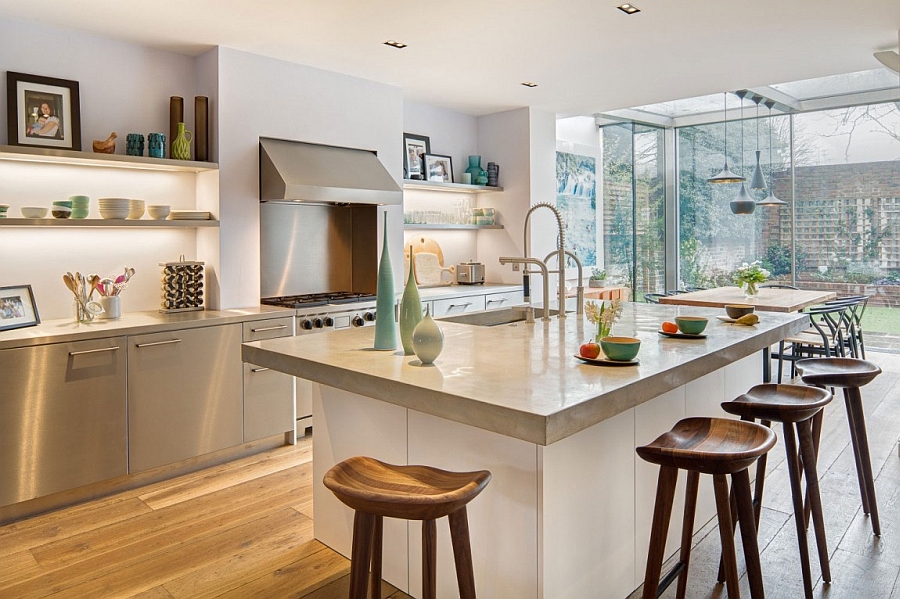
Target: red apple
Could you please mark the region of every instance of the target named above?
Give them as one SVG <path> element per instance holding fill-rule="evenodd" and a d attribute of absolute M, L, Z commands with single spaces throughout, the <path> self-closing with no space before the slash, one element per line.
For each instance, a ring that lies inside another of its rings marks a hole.
<path fill-rule="evenodd" d="M 590 359 L 596 359 L 600 355 L 601 349 L 598 343 L 592 342 L 588 342 L 580 346 L 580 356 Z"/>

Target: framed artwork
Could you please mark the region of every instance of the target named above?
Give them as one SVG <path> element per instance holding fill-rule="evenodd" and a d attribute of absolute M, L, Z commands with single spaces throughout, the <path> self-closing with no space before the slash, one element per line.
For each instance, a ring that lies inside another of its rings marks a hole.
<path fill-rule="evenodd" d="M 431 181 L 453 183 L 452 164 L 451 157 L 447 156 L 430 154 L 424 154 L 424 167 L 426 176 L 426 180 Z"/>
<path fill-rule="evenodd" d="M 34 326 L 40 323 L 38 312 L 31 286 L 27 285 L 0 287 L 0 331 Z"/>
<path fill-rule="evenodd" d="M 7 71 L 8 119 L 9 145 L 30 146 L 74 150 L 81 150 L 79 82 Z"/>
<path fill-rule="evenodd" d="M 430 137 L 406 133 L 403 134 L 404 148 L 404 178 L 411 179 L 425 179 L 423 161 L 424 155 L 430 153 Z"/>

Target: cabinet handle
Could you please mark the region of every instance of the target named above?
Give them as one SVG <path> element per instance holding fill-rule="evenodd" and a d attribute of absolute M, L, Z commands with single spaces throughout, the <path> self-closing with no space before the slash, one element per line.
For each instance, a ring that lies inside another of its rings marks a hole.
<path fill-rule="evenodd" d="M 459 308 L 464 308 L 469 306 L 472 305 L 472 302 L 466 302 L 468 303 L 460 304 L 451 304 L 448 309 Z"/>
<path fill-rule="evenodd" d="M 254 373 L 262 372 L 270 370 L 270 368 L 264 367 L 259 367 L 257 368 L 253 368 L 252 367 L 251 372 Z"/>
<path fill-rule="evenodd" d="M 172 340 L 160 341 L 141 344 L 136 344 L 137 349 L 138 348 L 150 347 L 155 346 L 166 345 L 179 343 L 183 340 L 179 339 L 174 339 Z"/>
<path fill-rule="evenodd" d="M 84 350 L 69 352 L 69 356 L 74 356 L 97 353 L 113 351 L 120 349 L 117 345 L 113 347 L 99 348 L 98 349 Z"/>
<path fill-rule="evenodd" d="M 502 303 L 508 300 L 506 299 L 508 298 L 501 298 L 497 299 L 493 299 L 487 300 L 487 302 L 488 304 L 493 303 Z"/>
<path fill-rule="evenodd" d="M 251 332 L 255 333 L 258 332 L 262 332 L 276 330 L 280 330 L 288 328 L 288 325 L 277 325 L 279 326 L 274 326 L 259 328 L 251 328 Z"/>

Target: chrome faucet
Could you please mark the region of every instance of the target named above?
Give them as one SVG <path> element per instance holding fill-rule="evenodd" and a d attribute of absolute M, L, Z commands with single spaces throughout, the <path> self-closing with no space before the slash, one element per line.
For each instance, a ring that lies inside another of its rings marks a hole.
<path fill-rule="evenodd" d="M 577 315 L 582 315 L 584 307 L 583 267 L 578 257 L 573 252 L 566 250 L 565 255 L 572 259 L 576 263 L 578 275 L 578 284 L 576 294 L 576 299 L 577 303 L 576 312 Z M 558 251 L 553 251 L 544 259 L 545 265 L 554 255 L 558 255 Z M 560 270 L 563 270 L 561 266 Z"/>
<path fill-rule="evenodd" d="M 558 318 L 565 319 L 565 302 L 566 298 L 565 283 L 565 261 L 564 257 L 566 253 L 564 246 L 564 227 L 561 215 L 557 208 L 551 204 L 543 202 L 532 205 L 526 214 L 524 226 L 524 253 L 526 257 L 530 257 L 530 245 L 529 224 L 532 213 L 539 208 L 546 208 L 551 210 L 556 218 L 558 226 L 558 246 L 557 253 L 560 257 L 558 271 L 551 271 L 546 266 L 546 259 L 544 263 L 543 274 L 546 283 L 546 277 L 551 272 L 555 272 L 559 274 L 558 296 L 559 302 Z M 529 275 L 535 273 L 526 267 L 523 272 L 526 282 Z M 547 303 L 549 298 L 545 297 L 545 314 L 549 307 Z"/>
<path fill-rule="evenodd" d="M 549 292 L 548 269 L 546 264 L 538 259 L 526 257 L 499 257 L 500 264 L 532 264 L 538 266 L 541 270 L 543 277 L 543 306 L 542 321 L 550 321 Z"/>

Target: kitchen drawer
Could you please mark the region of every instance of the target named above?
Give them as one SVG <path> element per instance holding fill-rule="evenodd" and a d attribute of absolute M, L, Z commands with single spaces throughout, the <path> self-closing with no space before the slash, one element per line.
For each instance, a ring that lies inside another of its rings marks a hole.
<path fill-rule="evenodd" d="M 242 444 L 243 412 L 242 391 L 241 324 L 231 324 L 128 337 L 128 402 L 129 472 L 133 473 Z"/>
<path fill-rule="evenodd" d="M 491 310 L 505 308 L 524 303 L 524 295 L 522 291 L 509 292 L 488 294 L 485 297 L 485 310 Z"/>
<path fill-rule="evenodd" d="M 243 439 L 245 443 L 273 435 L 294 430 L 294 377 L 290 375 L 244 362 L 243 373 L 244 404 L 243 409 Z"/>
<path fill-rule="evenodd" d="M 78 342 L 54 344 L 16 349 L 0 350 L 0 372 L 4 387 L 0 397 L 0 507 L 124 475 L 127 471 L 126 389 L 126 337 L 115 337 Z"/>
<path fill-rule="evenodd" d="M 242 337 L 244 342 L 258 341 L 263 340 L 290 336 L 294 336 L 294 323 L 295 319 L 292 315 L 278 318 L 246 322 L 242 324 Z"/>
<path fill-rule="evenodd" d="M 485 309 L 485 297 L 482 295 L 475 295 L 446 299 L 434 300 L 432 307 L 434 317 L 437 318 L 444 316 L 461 314 L 467 312 L 480 311 Z"/>

